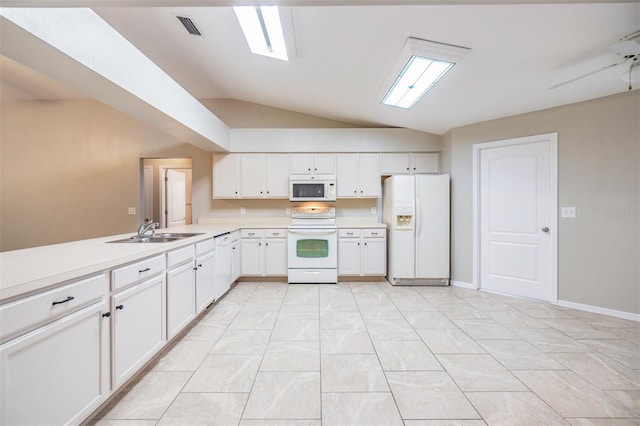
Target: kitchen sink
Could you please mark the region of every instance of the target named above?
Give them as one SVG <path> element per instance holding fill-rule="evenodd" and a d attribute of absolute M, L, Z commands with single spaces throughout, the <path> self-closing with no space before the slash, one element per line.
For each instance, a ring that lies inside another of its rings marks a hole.
<path fill-rule="evenodd" d="M 128 238 L 117 240 L 107 242 L 109 243 L 161 243 L 172 242 L 191 237 L 203 234 L 201 233 L 159 233 L 154 235 L 135 235 Z"/>

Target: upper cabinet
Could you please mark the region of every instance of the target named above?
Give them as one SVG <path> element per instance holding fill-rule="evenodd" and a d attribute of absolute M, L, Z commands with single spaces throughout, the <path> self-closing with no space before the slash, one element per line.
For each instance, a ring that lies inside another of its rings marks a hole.
<path fill-rule="evenodd" d="M 243 198 L 288 198 L 289 158 L 289 154 L 242 154 L 241 169 L 241 194 Z"/>
<path fill-rule="evenodd" d="M 379 198 L 381 194 L 380 167 L 379 154 L 375 153 L 368 153 L 364 154 L 336 154 L 336 164 L 337 198 Z"/>
<path fill-rule="evenodd" d="M 241 186 L 241 154 L 235 154 L 217 155 L 213 154 L 213 198 L 240 198 L 241 194 L 240 190 Z"/>
<path fill-rule="evenodd" d="M 381 175 L 408 174 L 439 174 L 439 153 L 383 153 L 381 156 Z"/>
<path fill-rule="evenodd" d="M 305 153 L 303 154 L 291 154 L 291 175 L 336 175 L 336 154 L 309 154 Z"/>
<path fill-rule="evenodd" d="M 289 154 L 271 154 L 230 154 L 213 156 L 213 198 L 221 198 L 225 199 L 234 198 L 288 198 L 289 160 Z"/>

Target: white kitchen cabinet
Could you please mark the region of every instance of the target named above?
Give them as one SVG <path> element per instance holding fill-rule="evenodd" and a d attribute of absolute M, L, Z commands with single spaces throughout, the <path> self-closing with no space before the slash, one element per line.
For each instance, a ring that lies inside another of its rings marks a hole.
<path fill-rule="evenodd" d="M 306 154 L 298 153 L 290 155 L 291 167 L 291 175 L 336 175 L 336 154 Z"/>
<path fill-rule="evenodd" d="M 370 276 L 384 276 L 386 273 L 386 230 L 377 228 L 371 229 L 349 228 L 351 229 L 339 229 L 338 252 L 338 275 Z"/>
<path fill-rule="evenodd" d="M 241 266 L 243 276 L 282 276 L 287 275 L 287 248 L 286 229 L 244 229 L 241 235 Z"/>
<path fill-rule="evenodd" d="M 241 194 L 241 155 L 237 154 L 215 155 L 214 153 L 213 158 L 212 174 L 213 178 L 213 198 L 240 198 Z"/>
<path fill-rule="evenodd" d="M 166 293 L 167 303 L 167 338 L 170 339 L 176 335 L 194 318 L 196 313 L 195 304 L 195 285 L 193 259 L 192 257 L 189 262 L 168 270 L 166 284 L 167 289 Z"/>
<path fill-rule="evenodd" d="M 109 366 L 109 332 L 108 305 L 106 297 L 100 301 L 9 341 L 0 347 L 0 425 L 80 424 L 110 395 Z"/>
<path fill-rule="evenodd" d="M 241 194 L 242 198 L 288 198 L 289 160 L 289 154 L 241 154 Z"/>
<path fill-rule="evenodd" d="M 235 282 L 241 275 L 241 254 L 240 235 L 240 231 L 235 231 L 231 233 L 232 244 L 231 245 L 232 252 L 231 257 L 231 283 Z"/>
<path fill-rule="evenodd" d="M 351 153 L 353 154 L 336 154 L 336 172 L 337 198 L 379 198 L 381 194 L 380 167 L 379 154 L 375 153 L 359 154 Z"/>
<path fill-rule="evenodd" d="M 215 261 L 215 252 L 210 252 L 201 256 L 196 259 L 196 275 L 195 279 L 196 285 L 196 313 L 200 313 L 210 304 L 216 299 L 215 288 L 215 270 L 216 266 Z"/>
<path fill-rule="evenodd" d="M 435 174 L 439 173 L 439 153 L 383 153 L 381 156 L 381 175 L 408 174 Z"/>
<path fill-rule="evenodd" d="M 164 344 L 166 340 L 165 314 L 166 310 L 165 275 L 162 274 L 113 295 L 111 299 L 112 327 L 112 365 L 113 387 L 117 388 L 142 367 Z"/>
<path fill-rule="evenodd" d="M 196 314 L 202 312 L 215 298 L 215 271 L 216 267 L 215 258 L 215 243 L 213 237 L 196 243 L 195 277 L 195 284 Z"/>

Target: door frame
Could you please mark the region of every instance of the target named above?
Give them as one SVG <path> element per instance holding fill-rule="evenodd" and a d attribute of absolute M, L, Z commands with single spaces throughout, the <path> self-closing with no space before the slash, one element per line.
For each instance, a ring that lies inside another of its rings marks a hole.
<path fill-rule="evenodd" d="M 480 256 L 481 252 L 480 205 L 480 159 L 482 150 L 503 147 L 519 145 L 537 142 L 550 142 L 550 170 L 551 192 L 550 196 L 551 222 L 550 226 L 553 231 L 551 235 L 551 248 L 550 287 L 546 301 L 556 305 L 558 301 L 558 236 L 559 232 L 558 225 L 558 132 L 551 133 L 473 144 L 473 161 L 472 165 L 473 187 L 473 284 L 474 289 L 480 289 Z"/>
<path fill-rule="evenodd" d="M 183 167 L 177 166 L 159 165 L 159 173 L 160 211 L 160 228 L 167 228 L 167 216 L 166 209 L 167 211 L 166 196 L 166 183 L 165 178 L 166 174 L 166 170 L 192 170 L 192 168 Z"/>

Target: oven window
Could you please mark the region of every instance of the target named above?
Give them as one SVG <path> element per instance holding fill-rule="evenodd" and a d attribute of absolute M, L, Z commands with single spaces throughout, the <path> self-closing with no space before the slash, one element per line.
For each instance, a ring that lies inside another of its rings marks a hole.
<path fill-rule="evenodd" d="M 325 187 L 325 183 L 293 183 L 292 188 L 292 196 L 295 198 L 324 198 Z"/>
<path fill-rule="evenodd" d="M 296 241 L 296 256 L 300 258 L 327 258 L 329 249 L 328 248 L 329 243 L 327 240 L 319 239 L 300 239 Z"/>

